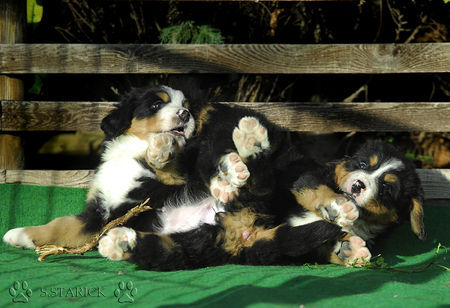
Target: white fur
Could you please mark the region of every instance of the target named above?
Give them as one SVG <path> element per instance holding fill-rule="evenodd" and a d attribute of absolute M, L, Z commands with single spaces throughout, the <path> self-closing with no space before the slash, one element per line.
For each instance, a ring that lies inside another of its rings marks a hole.
<path fill-rule="evenodd" d="M 270 146 L 267 129 L 261 125 L 258 119 L 254 117 L 243 117 L 239 122 L 237 127 L 233 130 L 232 138 L 236 148 L 239 154 L 242 158 L 246 158 L 254 156 L 262 151 L 267 150 Z"/>
<path fill-rule="evenodd" d="M 7 244 L 17 247 L 29 249 L 35 249 L 35 246 L 31 239 L 30 239 L 24 231 L 24 228 L 17 228 L 9 230 L 5 235 L 4 234 L 3 241 Z"/>
<path fill-rule="evenodd" d="M 106 149 L 102 157 L 102 162 L 95 175 L 91 187 L 103 201 L 101 204 L 106 211 L 106 219 L 109 214 L 109 212 L 128 200 L 126 197 L 130 190 L 141 185 L 136 181 L 141 177 L 157 178 L 152 172 L 142 166 L 136 159 L 141 158 L 144 156 L 148 147 L 148 142 L 144 141 L 133 135 L 122 135 L 106 143 Z"/>
<path fill-rule="evenodd" d="M 315 212 L 307 212 L 303 214 L 305 215 L 299 216 L 292 216 L 288 218 L 288 224 L 293 227 L 295 227 L 305 225 L 321 220 L 323 220 L 323 218 L 322 218 L 314 213 Z"/>
<path fill-rule="evenodd" d="M 363 207 L 365 203 L 376 196 L 378 192 L 378 185 L 379 177 L 387 172 L 396 170 L 400 170 L 404 168 L 404 164 L 399 160 L 394 158 L 389 160 L 385 162 L 378 168 L 374 171 L 370 172 L 363 170 L 359 170 L 351 173 L 349 177 L 342 186 L 341 189 L 347 193 L 352 194 L 351 190 L 352 184 L 358 180 L 363 182 L 366 187 L 362 193 L 358 196 L 353 196 L 358 205 Z"/>
<path fill-rule="evenodd" d="M 190 200 L 187 195 L 182 198 L 166 203 L 162 209 L 158 216 L 159 220 L 159 223 L 157 227 L 157 232 L 164 234 L 168 234 L 188 231 L 196 228 L 204 223 L 213 225 L 216 224 L 215 219 L 216 212 L 223 212 L 224 210 L 223 206 L 212 197 L 208 197 L 197 200 Z"/>
<path fill-rule="evenodd" d="M 102 256 L 115 261 L 124 259 L 124 251 L 120 245 L 119 246 L 120 242 L 127 242 L 131 248 L 135 247 L 136 241 L 136 233 L 133 229 L 124 227 L 118 227 L 112 229 L 104 236 L 100 239 L 98 246 L 98 251 Z"/>

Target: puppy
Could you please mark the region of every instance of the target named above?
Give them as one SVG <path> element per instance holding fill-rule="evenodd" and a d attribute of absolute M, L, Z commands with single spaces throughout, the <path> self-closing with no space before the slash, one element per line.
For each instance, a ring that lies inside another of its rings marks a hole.
<path fill-rule="evenodd" d="M 288 219 L 291 226 L 298 226 L 304 223 L 322 219 L 332 222 L 342 227 L 344 231 L 348 232 L 347 241 L 339 242 L 329 256 L 331 262 L 340 264 L 342 260 L 351 263 L 361 264 L 370 260 L 371 255 L 365 243 L 372 244 L 374 239 L 387 232 L 404 220 L 409 218 L 413 232 L 421 241 L 427 237 L 423 220 L 423 190 L 413 164 L 391 145 L 380 141 L 367 141 L 352 157 L 303 173 L 293 185 L 292 192 L 301 208 L 297 208 Z"/>

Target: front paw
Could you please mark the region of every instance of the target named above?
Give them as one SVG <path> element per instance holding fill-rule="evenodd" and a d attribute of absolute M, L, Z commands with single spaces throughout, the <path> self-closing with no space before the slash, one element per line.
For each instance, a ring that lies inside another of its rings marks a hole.
<path fill-rule="evenodd" d="M 218 200 L 224 203 L 226 203 L 232 200 L 237 196 L 239 192 L 239 188 L 243 186 L 246 182 L 250 175 L 246 165 L 242 161 L 237 153 L 233 152 L 223 156 L 219 165 L 219 171 L 218 175 L 211 180 L 210 185 L 210 190 L 213 196 Z"/>
<path fill-rule="evenodd" d="M 150 134 L 148 138 L 149 142 L 149 146 L 147 150 L 146 156 L 149 163 L 158 169 L 162 169 L 165 165 L 173 159 L 176 153 L 177 143 L 175 139 L 172 135 L 165 133 L 159 133 L 157 134 Z"/>
<path fill-rule="evenodd" d="M 351 267 L 360 267 L 366 264 L 370 261 L 372 255 L 369 250 L 366 246 L 366 242 L 361 238 L 357 236 L 351 236 L 348 241 L 343 241 L 337 253 L 339 258 L 344 262 L 346 266 Z"/>
<path fill-rule="evenodd" d="M 339 197 L 332 201 L 329 205 L 320 207 L 320 211 L 325 219 L 335 222 L 338 225 L 343 227 L 353 225 L 354 221 L 359 218 L 359 212 L 357 207 L 352 201 L 347 199 L 343 197 Z"/>
<path fill-rule="evenodd" d="M 29 249 L 35 249 L 35 245 L 32 240 L 25 232 L 25 228 L 17 228 L 9 230 L 5 235 L 4 234 L 3 241 L 7 244 L 16 247 L 20 248 Z"/>
<path fill-rule="evenodd" d="M 135 247 L 136 241 L 136 232 L 132 229 L 124 227 L 118 227 L 112 229 L 104 236 L 100 239 L 98 246 L 98 250 L 101 255 L 111 260 L 123 260 L 128 259 L 129 255 L 129 251 Z"/>

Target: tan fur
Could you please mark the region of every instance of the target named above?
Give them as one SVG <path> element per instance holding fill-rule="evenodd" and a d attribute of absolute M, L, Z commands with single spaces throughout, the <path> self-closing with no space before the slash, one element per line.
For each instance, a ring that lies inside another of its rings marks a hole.
<path fill-rule="evenodd" d="M 84 226 L 83 222 L 74 216 L 66 216 L 57 218 L 45 225 L 25 227 L 24 231 L 36 246 L 49 245 L 55 245 L 67 248 L 76 248 L 81 246 L 93 238 L 95 234 L 84 233 L 82 230 Z"/>
<path fill-rule="evenodd" d="M 424 215 L 423 208 L 419 201 L 413 198 L 412 201 L 412 208 L 410 212 L 410 220 L 411 226 L 413 233 L 419 236 L 419 235 L 424 233 L 424 228 L 423 217 Z"/>
<path fill-rule="evenodd" d="M 168 103 L 170 100 L 170 96 L 165 92 L 157 92 L 156 95 L 162 99 L 164 103 Z"/>
<path fill-rule="evenodd" d="M 346 169 L 344 165 L 347 162 L 342 162 L 335 167 L 335 182 L 342 190 L 344 185 L 349 175 L 349 173 L 347 169 Z"/>
<path fill-rule="evenodd" d="M 203 125 L 209 121 L 209 112 L 213 111 L 214 109 L 215 108 L 211 105 L 207 105 L 201 110 L 198 116 L 198 120 L 197 131 L 200 132 L 202 131 L 203 127 Z"/>
<path fill-rule="evenodd" d="M 388 183 L 394 183 L 398 181 L 398 177 L 396 175 L 392 174 L 386 174 L 384 178 L 384 181 Z"/>
<path fill-rule="evenodd" d="M 223 240 L 222 248 L 233 255 L 237 255 L 240 251 L 246 247 L 251 247 L 257 240 L 273 240 L 276 234 L 276 230 L 281 226 L 274 227 L 276 228 L 266 229 L 261 226 L 255 226 L 254 224 L 257 218 L 257 215 L 247 208 L 245 208 L 239 212 L 233 213 L 226 213 L 222 219 L 222 223 L 225 229 L 219 236 L 218 240 Z M 244 232 L 250 232 L 250 235 L 246 240 L 243 236 Z"/>
<path fill-rule="evenodd" d="M 156 133 L 161 132 L 161 128 L 159 124 L 159 120 L 157 116 L 154 116 L 154 117 L 142 119 L 138 119 L 134 118 L 131 123 L 130 127 L 126 130 L 125 134 L 129 134 L 134 135 L 143 140 L 147 140 L 149 132 L 150 133 Z"/>
<path fill-rule="evenodd" d="M 368 223 L 381 224 L 388 224 L 394 222 L 398 220 L 398 216 L 394 209 L 389 209 L 385 206 L 374 199 L 371 199 L 365 204 L 364 209 L 369 213 L 365 219 Z"/>
<path fill-rule="evenodd" d="M 156 176 L 157 177 L 159 181 L 166 185 L 179 185 L 186 184 L 185 180 L 182 176 L 177 173 L 176 168 L 175 169 L 176 164 L 175 162 L 171 162 L 161 169 L 159 169 L 153 168 Z"/>
<path fill-rule="evenodd" d="M 319 209 L 322 206 L 326 206 L 330 204 L 337 198 L 342 198 L 342 195 L 337 194 L 333 191 L 326 185 L 319 185 L 316 189 L 305 188 L 299 191 L 295 190 L 291 190 L 296 199 L 298 203 L 306 209 L 315 213 L 322 217 L 321 213 Z"/>
<path fill-rule="evenodd" d="M 329 258 L 329 262 L 333 264 L 340 265 L 345 265 L 345 262 L 343 260 L 339 258 L 337 254 L 333 252 L 331 252 Z"/>
<path fill-rule="evenodd" d="M 371 167 L 373 167 L 378 163 L 379 159 L 377 155 L 374 155 L 370 157 L 370 159 L 369 163 Z"/>

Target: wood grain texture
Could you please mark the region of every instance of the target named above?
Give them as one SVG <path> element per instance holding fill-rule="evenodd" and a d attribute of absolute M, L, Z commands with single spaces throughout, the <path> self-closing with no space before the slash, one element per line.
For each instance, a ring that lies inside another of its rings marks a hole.
<path fill-rule="evenodd" d="M 37 185 L 48 186 L 74 187 L 87 188 L 94 174 L 94 170 L 65 170 L 61 171 L 45 170 L 8 170 L 0 169 L 0 183 Z M 422 169 L 418 169 L 418 173 L 424 187 L 425 197 L 426 200 L 433 200 L 450 199 L 450 169 L 436 169 L 432 170 Z M 450 207 L 450 201 L 448 205 Z"/>
<path fill-rule="evenodd" d="M 346 74 L 425 73 L 439 73 L 450 72 L 450 43 L 419 43 L 417 44 L 306 44 L 302 45 L 288 44 L 243 44 L 199 45 L 181 44 L 177 45 L 113 44 L 96 45 L 92 44 L 14 44 L 0 45 L 0 73 L 20 74 L 25 73 L 103 74 L 144 73 L 231 73 L 286 74 Z"/>
<path fill-rule="evenodd" d="M 310 103 L 247 103 L 230 103 L 229 104 L 247 107 L 265 114 L 270 120 L 279 125 L 294 131 L 335 132 L 362 131 L 416 131 L 445 132 L 450 131 L 450 103 Z M 1 131 L 44 131 L 55 130 L 64 131 L 87 130 L 98 130 L 102 119 L 114 106 L 114 102 L 34 102 L 24 101 L 18 102 L 4 101 L 0 103 L 2 108 L 1 125 Z"/>
<path fill-rule="evenodd" d="M 10 170 L 0 169 L 0 183 L 15 184 L 37 185 L 44 186 L 76 187 L 81 188 L 88 188 L 92 179 L 94 172 L 93 170 L 41 170 Z"/>

